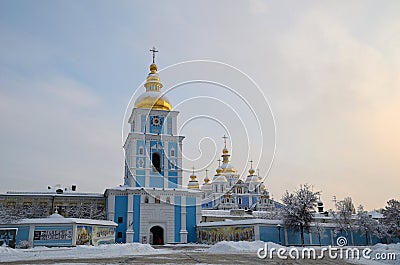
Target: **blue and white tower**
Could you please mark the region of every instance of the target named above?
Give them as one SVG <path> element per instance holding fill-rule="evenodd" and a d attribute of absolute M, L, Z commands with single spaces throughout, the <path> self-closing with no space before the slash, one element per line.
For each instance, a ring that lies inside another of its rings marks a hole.
<path fill-rule="evenodd" d="M 182 188 L 182 142 L 184 137 L 177 134 L 177 117 L 179 112 L 172 110 L 172 106 L 167 97 L 162 94 L 161 90 L 163 86 L 157 72 L 157 66 L 154 61 L 154 55 L 156 51 L 153 47 L 153 62 L 150 66 L 150 72 L 147 77 L 144 86 L 146 90 L 136 101 L 129 119 L 130 131 L 124 144 L 125 158 L 125 164 L 124 185 L 106 190 L 107 202 L 107 218 L 119 224 L 116 230 L 116 242 L 138 242 L 154 244 L 196 242 L 196 225 L 201 219 L 201 190 Z"/>
<path fill-rule="evenodd" d="M 177 188 L 182 186 L 182 141 L 185 137 L 177 135 L 177 117 L 179 112 L 172 111 L 172 107 L 167 97 L 161 94 L 162 83 L 157 72 L 157 65 L 153 62 L 150 66 L 150 71 L 144 85 L 147 90 L 136 101 L 129 120 L 131 126 L 131 130 L 127 138 L 124 146 L 126 162 L 124 184 L 131 187 L 160 188 Z"/>

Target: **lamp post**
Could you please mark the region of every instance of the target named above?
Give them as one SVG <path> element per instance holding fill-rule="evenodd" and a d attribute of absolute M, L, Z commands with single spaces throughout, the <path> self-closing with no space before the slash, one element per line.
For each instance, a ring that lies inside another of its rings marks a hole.
<path fill-rule="evenodd" d="M 368 228 L 365 228 L 365 233 L 366 241 L 366 245 L 370 245 L 368 243 Z"/>
<path fill-rule="evenodd" d="M 280 234 L 281 229 L 281 225 L 279 224 L 277 225 L 278 233 L 278 241 L 280 242 L 278 242 L 281 246 L 281 232 Z"/>

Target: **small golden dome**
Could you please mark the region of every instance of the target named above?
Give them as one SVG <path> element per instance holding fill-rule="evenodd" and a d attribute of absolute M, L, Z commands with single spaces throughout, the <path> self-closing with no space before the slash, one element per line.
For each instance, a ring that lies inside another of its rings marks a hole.
<path fill-rule="evenodd" d="M 228 154 L 229 152 L 227 148 L 224 148 L 223 150 L 223 154 Z"/>
<path fill-rule="evenodd" d="M 156 73 L 158 69 L 157 65 L 154 63 L 152 63 L 149 68 L 150 68 L 150 72 L 152 73 Z"/>
<path fill-rule="evenodd" d="M 222 173 L 223 169 L 220 167 L 219 166 L 216 170 L 216 171 L 218 174 Z"/>
<path fill-rule="evenodd" d="M 255 172 L 255 171 L 252 167 L 249 171 L 249 172 L 252 176 Z"/>

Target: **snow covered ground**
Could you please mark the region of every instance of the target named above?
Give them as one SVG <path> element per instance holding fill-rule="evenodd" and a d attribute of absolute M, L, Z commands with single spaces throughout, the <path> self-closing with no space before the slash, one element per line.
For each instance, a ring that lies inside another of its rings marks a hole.
<path fill-rule="evenodd" d="M 371 255 L 371 259 L 367 260 L 363 258 L 357 261 L 352 262 L 355 264 L 357 264 L 376 265 L 381 264 L 396 264 L 400 265 L 400 243 L 396 243 L 398 244 L 377 244 L 373 246 L 370 247 L 372 251 Z M 388 259 L 388 254 L 394 253 L 395 255 L 395 260 L 393 259 Z M 381 259 L 376 261 L 377 253 L 379 257 L 386 257 L 385 261 Z"/>
<path fill-rule="evenodd" d="M 129 264 L 132 258 L 136 260 L 141 257 L 145 260 L 144 264 L 219 264 L 220 258 L 225 258 L 233 255 L 234 264 L 248 264 L 249 257 L 253 259 L 251 264 L 264 264 L 267 262 L 273 262 L 273 264 L 280 264 L 285 263 L 292 264 L 293 260 L 280 260 L 276 255 L 276 251 L 272 261 L 262 260 L 257 257 L 257 251 L 265 246 L 266 242 L 260 241 L 249 242 L 245 241 L 239 242 L 231 242 L 223 241 L 211 246 L 193 244 L 171 245 L 162 246 L 162 249 L 156 249 L 148 244 L 131 243 L 127 244 L 102 245 L 97 247 L 89 246 L 80 246 L 68 248 L 64 247 L 56 247 L 52 248 L 40 247 L 29 249 L 13 249 L 0 247 L 0 263 L 24 261 L 35 261 L 39 263 L 44 260 L 65 265 L 69 264 L 80 265 L 97 264 L 97 261 L 104 259 L 100 264 L 120 264 L 119 259 L 124 263 Z M 327 257 L 323 260 L 319 260 L 311 264 L 365 264 L 369 265 L 390 264 L 400 264 L 400 244 L 392 244 L 388 245 L 380 244 L 370 247 L 373 252 L 369 254 L 373 258 L 376 253 L 396 253 L 396 260 L 388 260 L 382 261 L 361 259 L 359 260 L 331 260 Z M 268 249 L 274 248 L 276 249 L 283 248 L 288 251 L 294 247 L 285 247 L 274 243 L 268 242 Z M 310 264 L 311 260 L 304 259 L 295 261 L 298 264 Z M 240 259 L 246 259 L 248 263 L 241 263 Z M 320 253 L 321 247 L 314 248 Z M 297 246 L 298 251 L 303 249 Z M 106 260 L 115 258 L 116 260 Z M 74 260 L 79 263 L 73 263 Z"/>
<path fill-rule="evenodd" d="M 168 251 L 155 249 L 148 244 L 130 243 L 128 244 L 101 245 L 97 247 L 91 246 L 80 246 L 68 248 L 66 247 L 54 247 L 50 248 L 44 247 L 37 247 L 30 249 L 13 249 L 4 247 L 0 247 L 0 262 L 8 262 L 22 260 L 31 260 L 64 259 L 68 260 L 75 259 L 108 258 L 112 258 L 127 257 L 135 255 L 148 255 L 169 253 Z"/>
<path fill-rule="evenodd" d="M 236 242 L 230 241 L 223 241 L 217 243 L 209 248 L 206 252 L 215 253 L 257 253 L 258 248 L 264 248 L 266 242 L 260 241 L 251 241 L 253 242 L 243 241 Z M 271 248 L 279 248 L 283 246 L 270 242 L 268 242 L 268 247 Z"/>
<path fill-rule="evenodd" d="M 370 259 L 363 258 L 361 251 L 365 248 L 360 246 L 360 254 L 361 258 L 359 260 L 355 259 L 351 259 L 347 260 L 349 263 L 358 264 L 376 265 L 383 264 L 396 264 L 400 265 L 400 243 L 395 244 L 379 244 L 368 247 L 373 251 L 369 253 Z M 206 251 L 210 253 L 257 253 L 258 249 L 265 248 L 266 242 L 260 241 L 249 242 L 243 241 L 241 242 L 223 241 L 219 242 L 212 246 Z M 283 246 L 271 242 L 267 242 L 268 246 L 268 249 L 274 248 L 277 249 L 282 248 L 286 250 L 286 257 L 290 249 L 297 248 L 301 253 L 302 247 L 297 247 Z M 313 247 L 317 252 L 317 257 L 323 247 L 315 246 L 317 247 Z M 377 260 L 377 257 L 385 257 L 385 260 Z M 276 256 L 276 250 L 273 255 L 275 255 L 274 260 L 278 259 Z M 327 252 L 324 257 L 329 259 Z M 388 256 L 394 254 L 394 258 Z M 287 259 L 291 259 L 290 257 Z"/>

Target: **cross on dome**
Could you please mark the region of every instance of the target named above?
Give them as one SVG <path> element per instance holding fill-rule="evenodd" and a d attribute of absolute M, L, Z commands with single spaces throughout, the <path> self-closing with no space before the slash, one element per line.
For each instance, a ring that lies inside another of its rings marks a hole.
<path fill-rule="evenodd" d="M 152 62 L 155 63 L 155 53 L 159 51 L 157 50 L 156 49 L 153 45 L 153 48 L 149 50 L 151 51 L 149 52 L 152 52 L 152 58 L 153 58 Z"/>
<path fill-rule="evenodd" d="M 224 139 L 225 149 L 226 147 L 226 139 L 228 138 L 225 134 L 222 138 Z"/>

